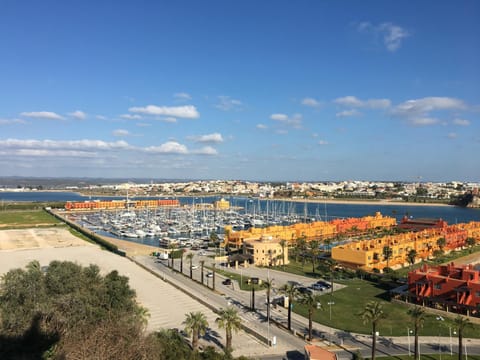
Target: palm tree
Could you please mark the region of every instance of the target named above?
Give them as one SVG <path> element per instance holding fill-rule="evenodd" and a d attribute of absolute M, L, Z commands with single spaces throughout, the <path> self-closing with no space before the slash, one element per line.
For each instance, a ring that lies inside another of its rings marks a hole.
<path fill-rule="evenodd" d="M 468 237 L 466 240 L 466 245 L 468 245 L 469 249 L 469 253 L 472 253 L 472 248 L 476 243 L 476 242 L 475 238 L 471 237 Z"/>
<path fill-rule="evenodd" d="M 312 272 L 315 273 L 315 266 L 316 258 L 318 254 L 319 250 L 319 241 L 317 240 L 312 240 L 309 245 L 309 250 L 312 262 Z"/>
<path fill-rule="evenodd" d="M 267 278 L 267 280 L 263 283 L 266 288 L 267 292 L 267 320 L 269 323 L 270 319 L 270 299 L 272 287 L 274 283 L 274 279 Z"/>
<path fill-rule="evenodd" d="M 213 281 L 212 286 L 212 290 L 215 291 L 215 286 L 216 270 L 216 263 L 213 263 L 212 266 L 213 277 L 212 279 Z"/>
<path fill-rule="evenodd" d="M 288 297 L 288 330 L 291 330 L 291 312 L 293 305 L 294 300 L 295 300 L 298 295 L 298 290 L 296 285 L 292 283 L 287 283 L 282 286 L 279 290 L 284 296 Z"/>
<path fill-rule="evenodd" d="M 465 329 L 472 326 L 472 324 L 468 318 L 458 315 L 454 320 L 455 325 L 457 326 L 458 336 L 458 360 L 462 360 L 463 348 L 463 334 Z"/>
<path fill-rule="evenodd" d="M 415 359 L 419 359 L 419 352 L 418 333 L 420 328 L 422 328 L 425 320 L 426 314 L 424 308 L 423 308 L 419 306 L 415 306 L 414 308 L 410 308 L 407 312 L 408 314 L 411 318 L 413 322 L 414 330 L 414 334 L 415 338 L 414 343 L 414 357 Z"/>
<path fill-rule="evenodd" d="M 204 268 L 205 260 L 201 260 L 200 262 L 201 268 L 201 283 L 203 286 L 204 282 Z"/>
<path fill-rule="evenodd" d="M 219 317 L 215 320 L 219 327 L 225 329 L 226 333 L 226 340 L 225 353 L 230 354 L 232 350 L 232 331 L 238 332 L 241 328 L 241 320 L 236 309 L 232 307 L 227 307 L 226 309 L 222 309 Z"/>
<path fill-rule="evenodd" d="M 414 264 L 417 256 L 417 251 L 414 249 L 410 249 L 407 255 L 407 257 L 409 262 L 412 266 Z"/>
<path fill-rule="evenodd" d="M 174 269 L 174 255 L 176 247 L 176 245 L 175 243 L 171 243 L 168 245 L 169 251 L 170 249 L 171 264 L 171 268 Z"/>
<path fill-rule="evenodd" d="M 193 262 L 194 253 L 191 252 L 186 255 L 186 256 L 189 261 L 190 265 L 190 279 L 194 278 L 193 277 L 192 260 Z"/>
<path fill-rule="evenodd" d="M 183 261 L 184 255 L 183 250 L 182 250 L 180 258 L 180 273 L 184 274 L 183 273 Z"/>
<path fill-rule="evenodd" d="M 192 347 L 195 352 L 198 348 L 198 343 L 199 337 L 204 335 L 208 326 L 208 322 L 205 315 L 201 312 L 191 312 L 186 315 L 186 319 L 182 322 L 185 326 L 185 331 L 189 336 L 192 335 Z"/>
<path fill-rule="evenodd" d="M 287 243 L 288 242 L 284 239 L 281 239 L 279 243 L 281 245 L 282 251 L 282 264 L 284 270 L 285 264 L 285 250 Z"/>
<path fill-rule="evenodd" d="M 441 237 L 437 239 L 436 243 L 437 245 L 440 249 L 443 254 L 444 248 L 446 245 L 446 239 L 443 237 Z"/>
<path fill-rule="evenodd" d="M 362 319 L 364 324 L 371 323 L 372 327 L 372 345 L 371 360 L 375 360 L 376 344 L 376 335 L 377 326 L 381 320 L 387 317 L 382 308 L 382 303 L 375 301 L 371 301 L 366 304 L 364 309 L 360 315 Z"/>
<path fill-rule="evenodd" d="M 320 300 L 322 299 L 320 295 L 308 292 L 303 294 L 302 295 L 299 299 L 299 302 L 307 307 L 309 324 L 308 326 L 309 332 L 309 339 L 311 342 L 312 338 L 313 318 L 313 317 L 315 310 L 320 309 L 321 305 Z"/>
<path fill-rule="evenodd" d="M 387 262 L 387 269 L 389 266 L 389 260 L 392 256 L 393 255 L 393 251 L 391 247 L 389 246 L 384 246 L 383 249 L 383 256 L 384 258 Z"/>

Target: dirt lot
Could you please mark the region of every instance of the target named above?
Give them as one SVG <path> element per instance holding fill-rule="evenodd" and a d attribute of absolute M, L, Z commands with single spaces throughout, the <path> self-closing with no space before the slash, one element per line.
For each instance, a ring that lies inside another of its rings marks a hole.
<path fill-rule="evenodd" d="M 38 228 L 22 229 L 4 230 L 0 231 L 0 250 L 13 250 L 24 249 L 47 248 L 69 247 L 76 246 L 85 246 L 90 245 L 85 241 L 74 236 L 65 228 L 55 228 Z"/>

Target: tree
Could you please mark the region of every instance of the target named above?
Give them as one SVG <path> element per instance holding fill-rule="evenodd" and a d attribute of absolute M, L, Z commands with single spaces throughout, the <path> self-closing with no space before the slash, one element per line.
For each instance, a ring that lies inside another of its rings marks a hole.
<path fill-rule="evenodd" d="M 437 239 L 436 243 L 437 245 L 440 249 L 442 253 L 444 252 L 444 248 L 446 245 L 446 239 L 443 237 L 441 237 Z"/>
<path fill-rule="evenodd" d="M 281 239 L 279 243 L 282 249 L 282 265 L 284 269 L 285 267 L 285 249 L 287 245 L 287 241 L 285 239 Z"/>
<path fill-rule="evenodd" d="M 279 290 L 284 296 L 288 297 L 288 330 L 292 331 L 291 330 L 291 312 L 293 305 L 293 303 L 298 295 L 298 291 L 297 286 L 293 283 L 287 283 L 282 286 Z"/>
<path fill-rule="evenodd" d="M 411 318 L 413 322 L 415 340 L 414 345 L 414 359 L 419 359 L 419 344 L 418 339 L 419 333 L 419 329 L 422 328 L 426 317 L 425 309 L 419 306 L 415 306 L 414 308 L 410 308 L 407 312 L 408 314 Z"/>
<path fill-rule="evenodd" d="M 241 320 L 236 309 L 232 307 L 227 307 L 226 309 L 222 309 L 219 317 L 215 320 L 219 327 L 225 329 L 226 333 L 226 341 L 225 350 L 226 354 L 231 354 L 232 348 L 232 335 L 233 331 L 236 332 L 241 329 Z"/>
<path fill-rule="evenodd" d="M 412 266 L 414 264 L 417 256 L 418 255 L 415 249 L 410 249 L 407 255 L 407 257 L 409 262 Z"/>
<path fill-rule="evenodd" d="M 364 324 L 370 323 L 372 326 L 372 344 L 371 359 L 375 360 L 376 345 L 377 327 L 382 319 L 386 318 L 386 314 L 384 313 L 383 308 L 381 303 L 376 301 L 369 301 L 365 306 L 364 310 L 360 314 Z"/>
<path fill-rule="evenodd" d="M 274 279 L 271 279 L 269 278 L 263 283 L 266 288 L 267 300 L 267 320 L 269 323 L 270 319 L 270 299 L 272 287 L 274 283 Z"/>
<path fill-rule="evenodd" d="M 295 250 L 296 258 L 296 262 L 298 262 L 298 258 L 301 254 L 302 258 L 302 266 L 304 266 L 305 256 L 306 243 L 306 239 L 304 235 L 302 235 L 302 236 L 296 239 Z"/>
<path fill-rule="evenodd" d="M 171 264 L 171 268 L 174 269 L 174 253 L 177 246 L 175 243 L 169 243 L 168 248 L 170 251 Z"/>
<path fill-rule="evenodd" d="M 309 338 L 310 342 L 312 340 L 313 318 L 313 316 L 316 310 L 321 308 L 321 299 L 322 299 L 320 295 L 311 293 L 312 292 L 308 292 L 303 294 L 302 294 L 299 299 L 299 303 L 300 303 L 305 306 L 306 306 L 308 313 L 308 317 L 309 325 L 308 323 Z"/>
<path fill-rule="evenodd" d="M 204 335 L 208 326 L 208 322 L 205 315 L 201 312 L 191 312 L 186 315 L 186 319 L 182 322 L 185 326 L 185 331 L 188 336 L 192 335 L 192 347 L 194 351 L 198 351 L 198 345 L 199 337 Z"/>
<path fill-rule="evenodd" d="M 205 260 L 201 260 L 200 262 L 201 270 L 201 283 L 203 286 L 204 282 L 204 268 Z"/>
<path fill-rule="evenodd" d="M 466 240 L 466 244 L 468 245 L 469 249 L 469 253 L 472 253 L 473 250 L 472 247 L 475 246 L 476 242 L 475 238 L 471 237 L 468 237 Z"/>
<path fill-rule="evenodd" d="M 191 252 L 186 255 L 188 256 L 186 256 L 189 261 L 190 267 L 189 265 L 190 271 L 190 279 L 194 278 L 193 277 L 193 270 L 192 268 L 193 264 L 192 264 L 194 256 L 194 253 Z"/>
<path fill-rule="evenodd" d="M 312 264 L 312 272 L 315 273 L 315 265 L 317 256 L 319 252 L 319 241 L 317 240 L 312 240 L 309 245 L 309 250 L 311 258 Z"/>
<path fill-rule="evenodd" d="M 387 245 L 383 247 L 383 252 L 382 250 L 384 260 L 388 261 L 387 262 L 387 267 L 389 267 L 389 260 L 392 256 L 393 255 L 393 251 L 391 247 Z"/>
<path fill-rule="evenodd" d="M 460 315 L 458 315 L 454 320 L 454 324 L 456 325 L 458 333 L 458 360 L 462 360 L 463 348 L 463 337 L 465 329 L 472 326 L 472 324 L 469 319 Z"/>

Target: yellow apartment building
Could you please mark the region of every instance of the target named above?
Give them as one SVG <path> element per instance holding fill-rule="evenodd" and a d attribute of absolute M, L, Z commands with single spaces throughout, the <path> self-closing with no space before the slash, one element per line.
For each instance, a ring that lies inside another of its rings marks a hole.
<path fill-rule="evenodd" d="M 243 254 L 250 256 L 253 264 L 257 266 L 274 266 L 288 264 L 288 246 L 284 245 L 282 248 L 281 241 L 270 236 L 263 236 L 259 238 L 245 239 L 243 243 Z"/>

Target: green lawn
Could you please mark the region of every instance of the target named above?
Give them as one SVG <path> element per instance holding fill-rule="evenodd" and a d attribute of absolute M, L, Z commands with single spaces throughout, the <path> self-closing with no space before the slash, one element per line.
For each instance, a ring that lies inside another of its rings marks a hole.
<path fill-rule="evenodd" d="M 34 226 L 49 226 L 54 225 L 62 223 L 57 219 L 43 210 L 36 210 L 20 211 L 14 210 L 16 211 L 0 211 L 0 229 L 24 228 Z"/>
<path fill-rule="evenodd" d="M 384 288 L 377 284 L 368 281 L 357 279 L 349 281 L 347 286 L 343 289 L 334 292 L 333 295 L 327 294 L 323 296 L 322 306 L 323 310 L 317 310 L 314 316 L 315 321 L 327 325 L 350 332 L 362 333 L 367 334 L 371 332 L 371 324 L 363 324 L 360 315 L 366 303 L 373 300 L 382 302 L 387 318 L 380 323 L 378 330 L 382 336 L 407 336 L 407 328 L 412 328 L 412 322 L 407 313 L 408 308 L 407 304 L 388 302 L 388 289 Z M 444 321 L 437 321 L 435 315 L 427 315 L 424 325 L 420 332 L 420 336 L 449 336 L 449 325 L 454 329 L 453 321 L 443 315 Z M 480 327 L 478 325 L 465 331 L 465 337 L 480 337 Z M 307 313 L 306 308 L 299 304 L 295 303 L 293 310 L 298 313 L 306 317 Z M 334 302 L 331 306 L 331 321 L 330 318 L 330 309 L 329 302 Z"/>

